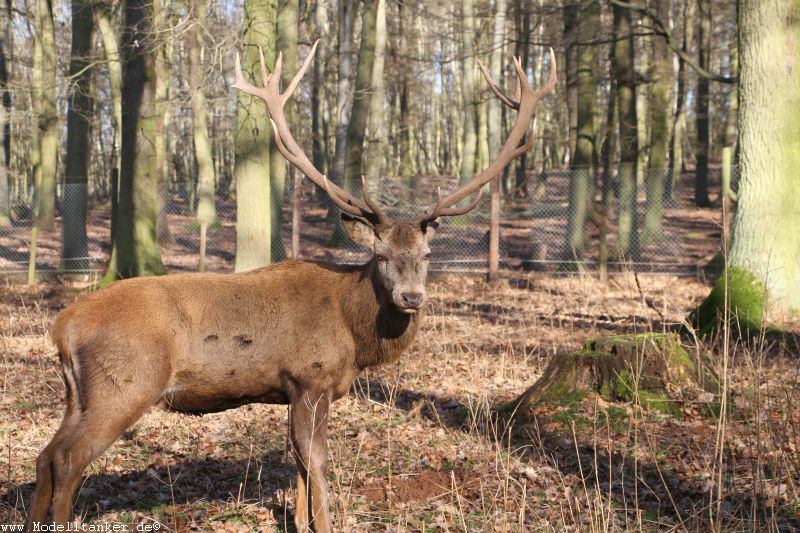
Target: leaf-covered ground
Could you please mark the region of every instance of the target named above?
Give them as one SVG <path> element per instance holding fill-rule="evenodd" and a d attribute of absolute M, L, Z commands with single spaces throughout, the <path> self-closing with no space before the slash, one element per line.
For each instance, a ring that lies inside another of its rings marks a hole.
<path fill-rule="evenodd" d="M 727 409 L 720 410 L 719 401 L 680 404 L 681 418 L 644 409 L 635 404 L 609 404 L 592 395 L 566 397 L 557 405 L 541 405 L 530 416 L 506 426 L 491 409 L 513 399 L 535 381 L 551 357 L 579 347 L 585 338 L 662 329 L 679 322 L 709 288 L 688 278 L 615 276 L 606 286 L 589 277 L 532 277 L 508 279 L 496 287 L 466 276 L 432 280 L 427 322 L 412 350 L 398 363 L 364 374 L 348 396 L 336 403 L 331 422 L 329 482 L 336 525 L 339 531 L 789 531 L 800 527 L 800 417 L 792 407 L 800 395 L 799 355 L 770 336 L 748 345 L 732 344 L 725 359 L 721 346 L 687 340 L 687 345 L 722 365 L 726 360 Z M 162 530 L 293 531 L 294 463 L 286 454 L 286 406 L 253 405 L 200 418 L 154 410 L 148 413 L 89 468 L 75 501 L 75 515 L 85 523 L 161 523 Z M 63 389 L 54 350 L 45 332 L 52 317 L 79 295 L 78 287 L 64 285 L 29 288 L 7 285 L 0 288 L 0 379 L 0 523 L 21 523 L 33 489 L 35 458 L 61 422 Z M 798 322 L 773 316 L 773 322 L 789 331 L 800 332 Z"/>

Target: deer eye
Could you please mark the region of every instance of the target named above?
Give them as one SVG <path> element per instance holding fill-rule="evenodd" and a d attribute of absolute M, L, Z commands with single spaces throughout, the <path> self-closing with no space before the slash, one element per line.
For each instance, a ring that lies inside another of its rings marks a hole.
<path fill-rule="evenodd" d="M 423 255 L 423 260 L 427 261 L 430 260 L 431 254 L 430 252 L 427 253 Z"/>
<path fill-rule="evenodd" d="M 381 262 L 386 262 L 389 260 L 388 256 L 381 254 L 375 254 L 376 259 Z"/>

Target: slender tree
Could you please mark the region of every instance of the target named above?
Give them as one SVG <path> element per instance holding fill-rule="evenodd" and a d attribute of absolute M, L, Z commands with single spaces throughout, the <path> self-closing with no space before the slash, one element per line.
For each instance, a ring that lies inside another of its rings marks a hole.
<path fill-rule="evenodd" d="M 709 118 L 710 96 L 710 82 L 707 76 L 698 76 L 695 104 L 695 120 L 697 140 L 696 145 L 696 171 L 694 193 L 695 204 L 699 207 L 707 207 L 711 206 L 708 189 L 708 169 L 710 149 L 710 122 Z M 708 0 L 698 0 L 697 33 L 698 63 L 701 68 L 708 70 L 710 65 L 710 57 L 712 38 L 712 2 Z"/>
<path fill-rule="evenodd" d="M 619 182 L 618 253 L 622 258 L 633 259 L 638 257 L 638 235 L 636 209 L 637 198 L 636 170 L 638 158 L 637 118 L 636 109 L 636 96 L 634 74 L 634 52 L 631 19 L 631 12 L 627 9 L 615 4 L 613 8 L 614 33 L 615 37 L 613 60 L 613 67 L 616 80 L 620 149 L 620 160 L 618 172 Z"/>
<path fill-rule="evenodd" d="M 673 117 L 673 124 L 670 142 L 670 174 L 665 186 L 664 201 L 670 203 L 674 201 L 673 194 L 675 182 L 679 179 L 684 166 L 683 147 L 686 124 L 686 106 L 688 87 L 688 64 L 682 57 L 678 57 L 678 63 L 675 110 Z M 682 14 L 681 19 L 683 28 L 681 49 L 685 57 L 689 52 L 693 47 L 691 25 L 688 21 L 693 20 L 696 6 L 694 0 L 683 0 L 682 8 L 678 12 Z"/>
<path fill-rule="evenodd" d="M 282 54 L 283 69 L 282 74 L 282 86 L 286 88 L 297 69 L 298 57 L 298 0 L 278 0 L 278 9 L 276 15 L 276 27 L 275 52 Z M 272 261 L 278 261 L 286 258 L 285 246 L 282 239 L 283 207 L 286 184 L 287 168 L 286 162 L 279 152 L 276 145 L 272 142 L 270 155 L 271 205 L 271 251 Z M 295 101 L 289 101 L 286 106 L 287 119 L 290 123 L 294 123 L 295 111 Z"/>
<path fill-rule="evenodd" d="M 757 334 L 768 309 L 800 311 L 800 247 L 796 236 L 800 233 L 800 210 L 796 207 L 800 189 L 797 173 L 800 163 L 800 71 L 795 43 L 800 27 L 797 15 L 800 11 L 800 0 L 741 0 L 739 11 L 740 93 L 739 124 L 741 178 L 727 271 L 717 282 L 710 294 L 694 314 L 693 319 L 703 332 L 714 328 L 727 305 L 732 315 L 731 324 L 745 334 Z"/>
<path fill-rule="evenodd" d="M 368 126 L 367 152 L 365 173 L 368 178 L 374 180 L 380 179 L 385 171 L 385 158 L 387 147 L 385 96 L 384 70 L 385 66 L 385 52 L 387 36 L 386 23 L 386 0 L 377 0 L 375 27 L 375 42 L 374 61 L 372 71 Z"/>
<path fill-rule="evenodd" d="M 354 12 L 356 7 L 354 0 L 337 0 L 338 42 L 338 67 L 337 88 L 335 144 L 334 167 L 334 179 L 339 181 L 343 180 L 345 169 L 345 152 L 347 137 L 347 129 L 349 121 L 351 105 L 349 105 L 351 88 L 350 77 L 352 69 L 352 41 Z"/>
<path fill-rule="evenodd" d="M 375 59 L 376 33 L 377 1 L 373 0 L 364 3 L 361 19 L 361 38 L 354 85 L 353 103 L 347 130 L 346 147 L 345 151 L 344 188 L 351 191 L 360 188 L 360 177 L 363 171 L 364 140 L 369 113 L 371 85 Z"/>
<path fill-rule="evenodd" d="M 52 0 L 37 0 L 37 41 L 40 48 L 41 60 L 38 69 L 40 78 L 39 93 L 35 96 L 38 107 L 38 147 L 40 159 L 35 169 L 34 179 L 37 197 L 37 224 L 40 229 L 52 229 L 54 225 L 54 217 L 58 145 L 58 118 L 56 100 L 56 81 L 57 59 Z"/>
<path fill-rule="evenodd" d="M 475 171 L 477 152 L 477 145 L 478 111 L 476 99 L 474 54 L 475 46 L 475 28 L 474 5 L 473 0 L 462 0 L 462 79 L 461 88 L 464 105 L 463 111 L 464 115 L 464 125 L 462 146 L 461 181 L 464 182 L 471 178 Z"/>
<path fill-rule="evenodd" d="M 563 0 L 562 14 L 563 22 L 563 38 L 565 54 L 564 67 L 566 91 L 566 109 L 569 135 L 568 139 L 568 155 L 570 160 L 574 157 L 577 141 L 577 50 L 575 43 L 579 21 L 579 10 L 580 0 Z"/>
<path fill-rule="evenodd" d="M 237 244 L 235 266 L 237 272 L 250 270 L 268 265 L 271 260 L 270 182 L 269 177 L 271 136 L 268 113 L 262 101 L 239 91 L 238 98 L 234 177 L 236 185 L 237 213 L 236 231 Z M 242 69 L 252 79 L 260 79 L 259 62 L 259 49 L 263 50 L 265 57 L 274 57 L 276 0 L 245 0 Z"/>
<path fill-rule="evenodd" d="M 589 43 L 600 31 L 600 6 L 598 0 L 584 0 L 580 6 L 578 26 L 577 65 L 577 140 L 571 162 L 572 173 L 569 190 L 569 208 L 566 250 L 564 255 L 569 258 L 580 258 L 586 243 L 586 221 L 593 204 L 595 188 L 593 164 L 596 148 L 596 114 L 597 86 L 594 73 L 595 64 L 597 60 L 596 47 Z"/>
<path fill-rule="evenodd" d="M 154 9 L 152 2 L 145 0 L 128 0 L 125 9 L 125 22 L 122 41 L 123 75 L 122 102 L 121 165 L 119 184 L 119 202 L 116 231 L 117 255 L 104 279 L 108 281 L 119 278 L 164 274 L 165 269 L 161 261 L 156 235 L 158 174 L 155 145 L 158 132 L 155 96 L 155 55 L 151 46 L 153 35 L 151 31 Z"/>
<path fill-rule="evenodd" d="M 192 124 L 194 146 L 198 172 L 198 193 L 197 218 L 200 228 L 200 249 L 198 270 L 202 272 L 205 268 L 205 258 L 207 231 L 209 226 L 216 221 L 215 188 L 216 179 L 212 152 L 208 130 L 207 107 L 205 95 L 205 83 L 203 73 L 204 42 L 203 35 L 207 30 L 206 23 L 207 4 L 205 0 L 197 0 L 194 5 L 195 13 L 195 27 L 192 33 L 192 43 L 189 49 L 189 81 L 191 89 Z"/>
<path fill-rule="evenodd" d="M 8 87 L 9 83 L 8 71 L 6 65 L 6 54 L 5 50 L 8 45 L 8 39 L 11 23 L 10 2 L 7 2 L 7 11 L 0 36 L 0 90 L 2 110 L 0 114 L 0 160 L 0 227 L 8 226 L 11 222 L 9 184 L 11 147 L 11 135 L 10 122 L 7 117 L 10 117 L 11 105 L 11 92 Z"/>
<path fill-rule="evenodd" d="M 93 22 L 91 2 L 86 0 L 72 0 L 72 36 L 70 70 L 72 81 L 70 85 L 68 106 L 66 168 L 64 191 L 61 258 L 63 270 L 81 270 L 87 268 L 88 249 L 86 231 L 86 217 L 89 151 L 89 129 L 92 106 L 90 95 L 91 70 L 89 68 L 91 45 L 93 34 Z"/>
<path fill-rule="evenodd" d="M 651 92 L 651 116 L 652 120 L 649 165 L 645 183 L 646 189 L 646 208 L 642 238 L 643 242 L 660 239 L 662 235 L 662 226 L 664 191 L 664 185 L 667 178 L 667 158 L 669 139 L 670 102 L 671 72 L 671 60 L 665 40 L 661 38 L 654 38 L 652 42 L 653 65 L 652 72 L 653 76 Z M 667 20 L 669 15 L 670 0 L 657 0 L 656 9 L 660 19 Z"/>

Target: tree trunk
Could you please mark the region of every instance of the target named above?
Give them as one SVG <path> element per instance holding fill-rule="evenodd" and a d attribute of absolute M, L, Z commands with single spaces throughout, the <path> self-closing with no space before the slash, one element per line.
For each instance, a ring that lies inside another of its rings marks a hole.
<path fill-rule="evenodd" d="M 377 1 L 373 0 L 364 3 L 361 20 L 361 39 L 354 85 L 353 103 L 347 130 L 345 157 L 344 188 L 351 191 L 360 190 L 360 177 L 363 171 L 363 154 L 364 140 L 369 112 L 371 84 L 375 57 Z"/>
<path fill-rule="evenodd" d="M 638 257 L 637 198 L 636 170 L 638 158 L 637 118 L 636 109 L 636 96 L 634 74 L 634 54 L 630 11 L 615 4 L 613 8 L 615 42 L 614 46 L 613 65 L 616 82 L 620 144 L 619 185 L 618 247 L 617 254 L 625 260 L 634 260 Z"/>
<path fill-rule="evenodd" d="M 495 0 L 494 23 L 489 70 L 492 78 L 500 83 L 502 78 L 503 66 L 503 52 L 505 41 L 506 0 Z M 488 100 L 488 143 L 489 159 L 493 160 L 496 156 L 502 143 L 502 102 L 498 99 L 493 97 Z"/>
<path fill-rule="evenodd" d="M 528 6 L 529 2 L 517 2 L 516 7 L 515 15 L 516 36 L 515 55 L 520 58 L 520 63 L 524 71 L 527 71 L 529 55 L 528 41 L 530 36 L 530 18 Z M 527 153 L 522 155 L 515 160 L 515 183 L 514 187 L 516 194 L 524 198 L 528 197 L 527 182 Z M 523 142 L 527 141 L 526 137 Z"/>
<path fill-rule="evenodd" d="M 158 174 L 155 146 L 158 130 L 155 96 L 156 84 L 155 54 L 152 48 L 152 25 L 154 5 L 146 0 L 129 0 L 126 5 L 123 44 L 124 73 L 122 95 L 123 107 L 121 141 L 121 162 L 119 202 L 117 217 L 118 228 L 115 233 L 117 244 L 116 264 L 111 265 L 104 281 L 112 281 L 119 278 L 164 274 L 165 269 L 161 261 L 156 235 Z"/>
<path fill-rule="evenodd" d="M 686 124 L 686 106 L 688 87 L 687 63 L 683 59 L 678 59 L 678 64 L 675 112 L 673 118 L 673 125 L 670 143 L 670 174 L 665 186 L 664 201 L 670 204 L 674 204 L 674 185 L 680 178 L 684 165 L 683 149 L 684 135 Z M 682 50 L 686 55 L 693 47 L 692 35 L 690 21 L 694 19 L 695 5 L 694 0 L 684 0 L 682 22 L 683 29 Z"/>
<path fill-rule="evenodd" d="M 281 75 L 282 87 L 287 87 L 297 70 L 298 60 L 298 0 L 279 0 L 278 5 L 275 47 L 276 57 L 278 52 L 282 53 L 283 67 Z M 271 145 L 270 158 L 271 202 L 271 239 L 272 243 L 271 254 L 273 262 L 282 260 L 286 258 L 286 250 L 282 239 L 283 207 L 286 186 L 287 166 L 286 161 L 277 149 L 277 145 L 273 141 Z M 288 123 L 293 124 L 295 120 L 296 99 L 291 99 L 285 106 L 285 112 Z"/>
<path fill-rule="evenodd" d="M 42 230 L 54 228 L 58 146 L 58 120 L 56 100 L 56 81 L 57 57 L 52 4 L 52 0 L 37 0 L 38 40 L 41 48 L 40 79 L 40 92 L 36 97 L 39 108 L 38 118 L 40 163 L 36 166 L 34 180 L 36 188 L 37 204 L 36 222 Z"/>
<path fill-rule="evenodd" d="M 646 178 L 646 208 L 642 238 L 643 242 L 658 240 L 662 238 L 662 226 L 664 186 L 667 175 L 667 155 L 669 139 L 669 117 L 671 77 L 671 58 L 665 40 L 659 36 L 652 40 L 653 64 L 653 77 L 651 99 L 651 113 L 652 121 L 649 166 Z M 658 0 L 656 7 L 660 20 L 669 20 L 669 0 Z"/>
<path fill-rule="evenodd" d="M 317 53 L 312 66 L 311 102 L 312 136 L 312 159 L 315 167 L 323 173 L 327 174 L 328 149 L 327 126 L 325 119 L 324 106 L 326 100 L 323 85 L 324 72 L 323 68 L 328 57 L 327 44 L 324 40 L 320 39 Z M 325 7 L 324 0 L 316 0 L 314 8 L 314 16 L 315 30 L 318 36 L 326 36 L 329 31 L 328 19 Z M 319 189 L 314 186 L 315 199 Z"/>
<path fill-rule="evenodd" d="M 10 13 L 7 13 L 3 25 L 0 41 L 0 93 L 2 93 L 2 111 L 0 118 L 0 152 L 0 228 L 11 224 L 9 176 L 11 175 L 10 169 L 11 157 L 11 132 L 9 119 L 11 111 L 11 94 L 8 88 L 9 82 L 5 51 L 10 33 Z"/>
<path fill-rule="evenodd" d="M 201 59 L 204 55 L 203 34 L 206 29 L 206 0 L 198 0 L 195 4 L 195 27 L 192 37 L 192 43 L 189 48 L 189 81 L 191 90 L 192 123 L 194 147 L 198 170 L 198 195 L 197 218 L 201 231 L 201 251 L 199 259 L 199 270 L 204 272 L 205 264 L 205 238 L 208 227 L 216 221 L 215 190 L 216 179 L 211 148 L 209 140 L 203 69 Z"/>
<path fill-rule="evenodd" d="M 250 270 L 270 264 L 271 257 L 270 180 L 264 178 L 270 169 L 270 145 L 271 137 L 268 113 L 261 100 L 239 91 L 237 95 L 238 101 L 234 177 L 236 185 L 237 211 L 237 221 L 236 225 L 237 241 L 235 268 L 237 272 Z M 262 48 L 266 57 L 274 57 L 274 43 L 276 0 L 247 0 L 245 6 L 242 68 L 248 78 L 260 80 L 258 48 Z"/>
<path fill-rule="evenodd" d="M 171 107 L 169 101 L 173 40 L 170 34 L 172 26 L 167 20 L 167 13 L 164 0 L 152 0 L 153 10 L 153 26 L 155 45 L 154 62 L 156 74 L 155 79 L 155 98 L 156 134 L 154 148 L 155 152 L 156 198 L 157 211 L 156 222 L 157 243 L 166 245 L 175 242 L 168 225 L 169 185 L 168 175 L 167 140 L 166 132 L 169 124 L 171 113 Z"/>
<path fill-rule="evenodd" d="M 462 156 L 460 175 L 460 181 L 463 183 L 471 179 L 475 171 L 477 151 L 477 132 L 478 110 L 476 101 L 475 76 L 475 33 L 474 0 L 462 0 L 462 84 L 462 92 L 464 104 L 464 122 Z"/>
<path fill-rule="evenodd" d="M 577 137 L 571 161 L 571 175 L 569 191 L 569 207 L 567 237 L 567 248 L 564 252 L 564 259 L 580 259 L 586 244 L 586 225 L 587 217 L 593 206 L 595 190 L 595 183 L 593 161 L 596 148 L 596 136 L 595 123 L 597 86 L 594 74 L 594 69 L 597 59 L 595 46 L 588 44 L 578 44 L 577 49 Z M 580 9 L 577 38 L 581 43 L 590 41 L 600 32 L 599 9 L 599 2 L 592 0 L 585 1 Z"/>
<path fill-rule="evenodd" d="M 708 168 L 710 149 L 710 123 L 709 118 L 710 96 L 709 92 L 710 82 L 706 76 L 698 76 L 695 112 L 697 141 L 696 146 L 696 171 L 694 193 L 696 207 L 707 207 L 711 206 L 708 189 Z M 698 4 L 697 31 L 697 42 L 699 54 L 698 63 L 701 68 L 709 70 L 710 58 L 712 34 L 712 27 L 711 0 L 699 0 Z"/>
<path fill-rule="evenodd" d="M 345 172 L 345 151 L 347 139 L 347 131 L 350 114 L 350 77 L 352 70 L 352 44 L 353 24 L 355 5 L 354 0 L 338 0 L 338 64 L 336 126 L 336 142 L 334 160 L 334 178 L 341 182 Z"/>
<path fill-rule="evenodd" d="M 93 24 L 91 3 L 86 0 L 72 0 L 72 35 L 70 69 L 70 76 L 74 77 L 70 86 L 67 125 L 67 147 L 63 210 L 61 266 L 66 271 L 84 270 L 89 267 L 86 228 L 86 217 L 89 152 L 89 123 L 92 112 L 92 103 L 90 97 L 91 70 L 88 68 L 93 34 Z"/>
<path fill-rule="evenodd" d="M 740 51 L 740 107 L 739 111 L 741 178 L 727 274 L 721 277 L 707 298 L 691 317 L 695 325 L 704 333 L 718 328 L 727 301 L 732 326 L 745 336 L 759 333 L 767 310 L 800 311 L 800 251 L 797 240 L 800 230 L 800 212 L 797 208 L 797 199 L 800 195 L 800 182 L 797 178 L 797 170 L 800 166 L 800 129 L 798 125 L 800 110 L 800 61 L 794 45 L 798 27 L 787 24 L 793 15 L 800 13 L 800 0 L 741 0 L 739 13 Z"/>
<path fill-rule="evenodd" d="M 568 141 L 568 152 L 570 162 L 574 158 L 577 142 L 577 113 L 578 99 L 577 76 L 577 48 L 575 44 L 579 21 L 579 0 L 564 0 L 562 13 L 563 19 L 563 34 L 565 49 L 565 58 L 564 65 L 566 92 L 566 108 L 569 134 Z"/>
<path fill-rule="evenodd" d="M 366 163 L 366 169 L 365 173 L 368 179 L 376 180 L 382 177 L 386 170 L 384 162 L 386 157 L 387 143 L 385 97 L 384 69 L 385 61 L 385 52 L 387 36 L 386 27 L 386 0 L 378 0 L 375 29 L 375 57 L 372 71 L 369 120 Z"/>

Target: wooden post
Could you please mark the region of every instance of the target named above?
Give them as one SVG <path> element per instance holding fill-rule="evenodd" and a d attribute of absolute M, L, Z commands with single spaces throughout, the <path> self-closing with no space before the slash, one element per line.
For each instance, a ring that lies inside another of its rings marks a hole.
<path fill-rule="evenodd" d="M 292 170 L 290 171 L 294 174 L 293 191 L 292 222 L 291 249 L 291 257 L 294 259 L 300 259 L 300 231 L 301 209 L 300 205 L 301 201 L 302 176 L 299 172 Z"/>
<path fill-rule="evenodd" d="M 499 250 L 500 208 L 500 179 L 501 175 L 493 179 L 490 183 L 491 191 L 490 214 L 489 232 L 488 271 L 487 279 L 491 282 L 496 281 L 498 277 L 499 263 Z"/>

